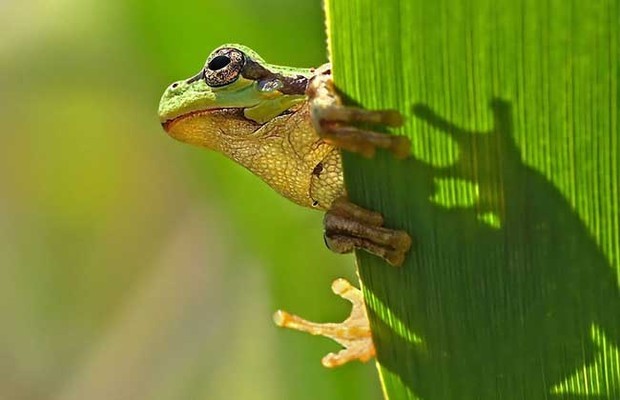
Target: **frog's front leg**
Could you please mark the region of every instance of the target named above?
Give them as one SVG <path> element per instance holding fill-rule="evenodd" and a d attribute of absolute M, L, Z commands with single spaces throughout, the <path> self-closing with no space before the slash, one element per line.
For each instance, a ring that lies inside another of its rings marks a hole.
<path fill-rule="evenodd" d="M 337 253 L 347 253 L 352 251 L 356 248 L 365 250 L 382 258 L 392 265 L 397 266 L 402 265 L 406 254 L 411 247 L 412 241 L 409 235 L 403 231 L 384 228 L 381 214 L 360 207 L 348 201 L 344 196 L 334 201 L 324 217 L 324 237 L 327 247 Z"/>
<path fill-rule="evenodd" d="M 336 294 L 352 303 L 351 313 L 347 319 L 340 323 L 314 323 L 280 310 L 274 314 L 274 320 L 277 325 L 313 334 L 327 337 L 341 344 L 345 348 L 337 353 L 330 353 L 321 359 L 323 365 L 330 368 L 339 366 L 353 360 L 365 362 L 371 359 L 375 354 L 370 328 L 361 291 L 353 286 L 346 279 L 336 279 L 332 284 L 332 291 Z"/>
<path fill-rule="evenodd" d="M 400 113 L 394 110 L 368 110 L 343 105 L 333 82 L 329 63 L 318 68 L 307 89 L 306 94 L 308 95 L 314 128 L 321 137 L 327 142 L 342 149 L 362 154 L 363 156 L 370 157 L 374 156 L 377 147 L 389 150 L 398 158 L 406 158 L 410 153 L 410 142 L 408 138 L 403 136 L 395 136 L 360 128 L 354 125 L 359 123 L 397 127 L 402 125 L 403 119 Z"/>

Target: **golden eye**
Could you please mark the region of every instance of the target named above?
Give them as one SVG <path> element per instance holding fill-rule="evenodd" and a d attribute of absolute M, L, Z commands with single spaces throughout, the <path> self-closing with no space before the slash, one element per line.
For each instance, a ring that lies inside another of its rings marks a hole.
<path fill-rule="evenodd" d="M 245 62 L 245 57 L 243 53 L 237 49 L 233 48 L 220 48 L 211 54 L 208 59 L 204 71 L 204 76 L 206 84 L 211 87 L 218 87 L 230 84 L 237 80 Z"/>

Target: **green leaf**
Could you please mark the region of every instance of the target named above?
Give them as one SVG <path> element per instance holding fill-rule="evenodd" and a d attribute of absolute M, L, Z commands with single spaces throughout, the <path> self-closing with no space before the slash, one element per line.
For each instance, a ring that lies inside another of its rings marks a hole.
<path fill-rule="evenodd" d="M 387 227 L 407 230 L 416 242 L 403 268 L 391 267 L 372 255 L 357 253 L 385 395 L 391 399 L 457 400 L 536 399 L 620 399 L 620 218 L 620 136 L 618 120 L 620 88 L 620 2 L 616 0 L 585 1 L 409 0 L 332 0 L 327 3 L 330 50 L 335 80 L 349 102 L 369 108 L 399 109 L 407 118 L 407 124 L 395 133 L 408 135 L 413 142 L 411 158 L 401 162 L 382 152 L 370 161 L 354 154 L 344 154 L 345 179 L 351 201 L 384 214 Z"/>
<path fill-rule="evenodd" d="M 591 364 L 582 367 L 562 383 L 555 385 L 552 389 L 552 393 L 557 394 L 571 393 L 572 394 L 591 394 L 611 397 L 615 393 L 620 393 L 620 379 L 618 379 L 618 373 L 617 366 L 620 361 L 620 351 L 606 339 L 605 335 L 594 325 L 591 330 L 592 339 L 598 348 L 598 354 Z"/>

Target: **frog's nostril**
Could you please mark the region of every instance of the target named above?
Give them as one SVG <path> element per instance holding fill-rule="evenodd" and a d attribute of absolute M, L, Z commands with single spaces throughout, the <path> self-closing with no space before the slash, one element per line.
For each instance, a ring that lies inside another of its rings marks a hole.
<path fill-rule="evenodd" d="M 177 88 L 179 84 L 176 82 L 171 85 L 172 89 L 176 88 L 176 86 Z"/>

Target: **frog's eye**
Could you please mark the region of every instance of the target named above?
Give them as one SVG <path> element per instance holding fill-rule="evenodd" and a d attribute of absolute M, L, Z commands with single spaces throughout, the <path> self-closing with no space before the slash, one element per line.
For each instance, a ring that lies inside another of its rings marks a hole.
<path fill-rule="evenodd" d="M 239 50 L 232 48 L 221 48 L 212 53 L 207 62 L 204 71 L 205 82 L 211 87 L 218 87 L 227 85 L 235 81 L 239 76 L 243 67 L 245 60 L 244 54 Z"/>

